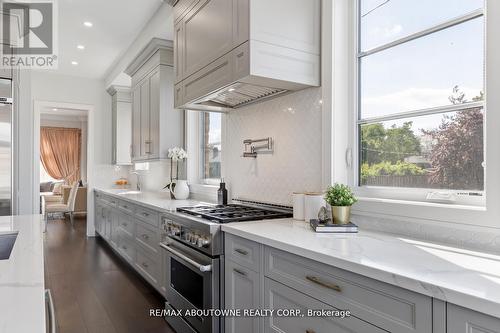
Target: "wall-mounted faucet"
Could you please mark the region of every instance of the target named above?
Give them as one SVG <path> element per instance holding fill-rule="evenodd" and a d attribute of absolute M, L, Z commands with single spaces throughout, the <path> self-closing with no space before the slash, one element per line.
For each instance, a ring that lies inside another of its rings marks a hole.
<path fill-rule="evenodd" d="M 247 139 L 243 141 L 245 147 L 244 148 L 243 157 L 247 157 L 256 158 L 258 153 L 272 153 L 273 151 L 273 139 L 270 137 L 266 138 L 253 140 L 251 139 Z M 253 145 L 256 143 L 262 143 L 258 145 Z"/>

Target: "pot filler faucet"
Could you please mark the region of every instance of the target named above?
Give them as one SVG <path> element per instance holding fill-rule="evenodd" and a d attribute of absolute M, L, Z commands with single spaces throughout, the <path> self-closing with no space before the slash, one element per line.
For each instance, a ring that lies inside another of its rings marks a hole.
<path fill-rule="evenodd" d="M 251 140 L 253 139 L 247 139 L 243 141 L 243 142 L 245 146 L 243 154 L 243 157 L 247 157 L 256 158 L 258 153 L 273 153 L 273 139 L 270 137 L 267 138 Z M 260 143 L 259 145 L 255 145 L 255 143 Z"/>

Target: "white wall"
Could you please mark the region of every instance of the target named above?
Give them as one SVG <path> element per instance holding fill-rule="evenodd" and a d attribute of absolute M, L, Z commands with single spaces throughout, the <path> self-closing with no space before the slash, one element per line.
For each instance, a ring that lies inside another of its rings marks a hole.
<path fill-rule="evenodd" d="M 226 116 L 226 136 L 223 140 L 223 172 L 232 197 L 272 203 L 291 205 L 291 193 L 295 191 L 322 191 L 322 117 L 321 88 L 311 88 L 305 90 L 229 112 Z M 258 155 L 255 159 L 241 157 L 244 149 L 243 139 L 259 139 L 271 136 L 274 140 L 274 153 Z"/>
<path fill-rule="evenodd" d="M 87 122 L 86 117 L 80 121 L 79 117 L 68 117 L 65 119 L 61 118 L 59 119 L 51 117 L 52 116 L 42 114 L 40 121 L 40 126 L 49 127 L 77 128 L 81 130 L 81 153 L 80 151 L 81 159 L 81 175 L 80 177 L 85 184 L 87 181 Z"/>

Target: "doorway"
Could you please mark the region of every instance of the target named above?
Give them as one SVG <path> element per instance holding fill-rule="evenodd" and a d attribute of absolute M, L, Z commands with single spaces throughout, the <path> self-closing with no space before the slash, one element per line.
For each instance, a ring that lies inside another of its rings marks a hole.
<path fill-rule="evenodd" d="M 58 206 L 64 211 L 64 207 L 55 205 L 65 205 L 71 209 L 69 216 L 80 215 L 86 215 L 86 228 L 88 236 L 94 236 L 93 217 L 92 185 L 93 153 L 93 139 L 92 135 L 93 123 L 93 106 L 88 105 L 54 102 L 44 102 L 36 101 L 34 109 L 35 124 L 34 131 L 35 168 L 34 173 L 34 201 L 42 213 L 51 205 L 49 216 L 62 215 L 62 213 L 53 212 Z M 85 220 L 76 218 L 77 224 Z M 73 184 L 77 184 L 73 190 Z"/>

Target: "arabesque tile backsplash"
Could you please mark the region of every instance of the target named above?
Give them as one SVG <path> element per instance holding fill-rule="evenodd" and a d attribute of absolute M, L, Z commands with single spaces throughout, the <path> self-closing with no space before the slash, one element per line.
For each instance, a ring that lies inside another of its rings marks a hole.
<path fill-rule="evenodd" d="M 291 193 L 295 191 L 321 191 L 322 112 L 321 95 L 321 88 L 311 88 L 267 101 L 255 104 L 229 112 L 226 117 L 226 131 L 225 144 L 223 148 L 226 181 L 229 187 L 232 198 L 238 198 L 287 205 L 291 205 Z M 255 158 L 242 158 L 244 148 L 243 139 L 259 139 L 272 136 L 274 143 L 274 154 L 262 154 Z"/>

